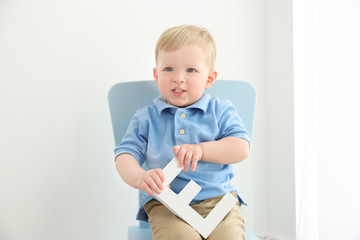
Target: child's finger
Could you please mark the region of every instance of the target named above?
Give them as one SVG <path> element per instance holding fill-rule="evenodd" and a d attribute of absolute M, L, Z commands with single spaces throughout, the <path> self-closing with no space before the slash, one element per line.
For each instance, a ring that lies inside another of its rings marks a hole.
<path fill-rule="evenodd" d="M 157 194 L 161 193 L 160 192 L 163 188 L 163 181 L 162 181 L 160 176 L 159 175 L 159 171 L 160 173 L 159 169 L 154 169 L 150 170 L 150 177 L 152 181 L 148 181 L 151 183 L 155 183 L 151 185 L 153 189 L 154 189 Z"/>
<path fill-rule="evenodd" d="M 145 192 L 149 195 L 152 196 L 153 194 L 153 193 L 150 188 L 146 183 L 145 181 L 141 186 L 140 190 L 144 191 Z"/>
<path fill-rule="evenodd" d="M 173 152 L 175 157 L 178 161 L 179 163 L 179 167 L 182 167 L 183 161 L 184 160 L 180 157 L 179 156 L 179 152 L 181 148 L 181 146 L 179 145 L 177 145 L 173 147 Z"/>
<path fill-rule="evenodd" d="M 184 148 L 180 146 L 179 149 L 178 153 L 176 157 L 179 162 L 179 167 L 180 167 L 184 166 L 184 162 L 185 158 L 184 160 L 186 153 L 186 148 Z"/>
<path fill-rule="evenodd" d="M 165 180 L 165 177 L 163 172 L 162 169 L 158 168 L 159 169 L 154 169 L 154 170 L 157 174 L 159 177 L 161 181 L 162 184 Z"/>
<path fill-rule="evenodd" d="M 153 192 L 146 184 L 146 187 L 144 191 L 150 196 L 153 196 L 154 193 Z"/>
<path fill-rule="evenodd" d="M 187 172 L 189 170 L 192 158 L 192 154 L 189 152 L 188 151 L 184 157 L 184 171 Z"/>
<path fill-rule="evenodd" d="M 197 153 L 193 155 L 192 161 L 192 165 L 191 170 L 194 171 L 195 171 L 198 163 L 199 160 L 200 162 L 201 157 L 200 153 Z"/>
<path fill-rule="evenodd" d="M 179 151 L 180 147 L 181 146 L 177 145 L 173 147 L 173 152 L 175 156 L 176 157 Z"/>
<path fill-rule="evenodd" d="M 146 182 L 149 188 L 154 192 L 158 194 L 162 193 L 161 192 L 161 191 L 156 182 L 157 181 L 155 181 L 151 178 L 149 178 Z"/>
<path fill-rule="evenodd" d="M 191 171 L 195 171 L 197 166 L 197 162 L 199 162 L 197 160 L 193 160 L 191 164 Z"/>

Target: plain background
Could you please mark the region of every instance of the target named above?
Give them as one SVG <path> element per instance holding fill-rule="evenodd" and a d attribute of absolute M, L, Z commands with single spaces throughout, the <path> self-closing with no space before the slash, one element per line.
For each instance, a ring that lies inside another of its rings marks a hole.
<path fill-rule="evenodd" d="M 32 0 L 0 0 L 0 239 L 9 240 L 77 239 L 96 240 L 102 239 L 113 240 L 126 239 L 127 226 L 137 224 L 135 217 L 137 210 L 137 192 L 124 184 L 116 173 L 113 158 L 114 144 L 107 102 L 107 93 L 111 86 L 120 81 L 152 79 L 152 69 L 155 65 L 154 46 L 162 31 L 171 26 L 183 24 L 197 24 L 208 28 L 217 42 L 218 54 L 216 66 L 220 79 L 235 79 L 248 81 L 256 87 L 258 95 L 254 136 L 250 158 L 237 165 L 238 173 L 235 183 L 249 206 L 243 209 L 248 227 L 260 236 L 270 234 L 287 239 L 295 239 L 295 199 L 294 176 L 292 44 L 292 2 L 285 0 L 172 1 L 158 0 L 149 1 L 97 0 Z"/>

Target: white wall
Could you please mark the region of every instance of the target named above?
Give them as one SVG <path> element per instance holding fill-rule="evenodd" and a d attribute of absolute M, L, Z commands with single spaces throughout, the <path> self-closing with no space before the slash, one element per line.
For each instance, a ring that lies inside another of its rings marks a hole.
<path fill-rule="evenodd" d="M 5 240 L 78 239 L 96 240 L 101 239 L 126 239 L 126 227 L 135 223 L 136 206 L 136 192 L 122 182 L 115 171 L 113 160 L 113 141 L 107 102 L 107 91 L 115 82 L 143 79 L 152 79 L 152 68 L 154 64 L 154 46 L 159 35 L 167 27 L 187 23 L 204 25 L 213 33 L 218 45 L 217 67 L 220 79 L 233 79 L 246 80 L 256 85 L 258 97 L 254 140 L 250 159 L 240 164 L 237 182 L 249 207 L 244 209 L 248 226 L 258 233 L 266 233 L 268 220 L 274 220 L 266 214 L 269 204 L 266 189 L 266 143 L 266 124 L 265 97 L 264 0 L 224 1 L 190 1 L 172 2 L 168 1 L 60 0 L 47 1 L 3 0 L 0 4 L 0 187 L 0 238 Z"/>
<path fill-rule="evenodd" d="M 293 16 L 292 1 L 284 0 L 267 0 L 265 6 L 266 58 L 266 115 L 267 123 L 266 127 L 267 137 L 266 145 L 267 153 L 267 204 L 268 209 L 267 216 L 268 235 L 274 237 L 291 240 L 296 238 L 295 186 L 294 147 L 294 100 L 293 77 L 293 47 L 292 38 L 293 30 L 292 20 Z"/>

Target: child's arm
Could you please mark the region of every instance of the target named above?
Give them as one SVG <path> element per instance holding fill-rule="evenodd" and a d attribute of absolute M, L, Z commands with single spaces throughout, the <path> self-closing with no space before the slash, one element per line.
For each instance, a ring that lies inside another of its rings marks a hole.
<path fill-rule="evenodd" d="M 132 155 L 128 154 L 121 154 L 116 157 L 116 168 L 121 177 L 128 185 L 146 192 L 151 196 L 155 193 L 160 194 L 163 189 L 164 175 L 162 169 L 151 169 L 147 171 L 141 168 L 138 162 Z"/>
<path fill-rule="evenodd" d="M 191 163 L 191 170 L 195 172 L 198 160 L 222 164 L 230 164 L 237 163 L 247 158 L 249 153 L 249 143 L 244 139 L 239 138 L 235 137 L 226 137 L 217 141 L 205 142 L 198 144 L 186 144 L 174 146 L 173 149 L 175 157 L 179 160 L 179 167 L 184 166 L 184 172 L 188 171 Z"/>

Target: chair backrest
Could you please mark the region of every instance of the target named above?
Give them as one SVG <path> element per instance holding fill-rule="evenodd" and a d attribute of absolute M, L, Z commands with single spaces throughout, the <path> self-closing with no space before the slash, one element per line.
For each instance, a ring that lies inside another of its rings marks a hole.
<path fill-rule="evenodd" d="M 127 129 L 129 122 L 137 109 L 153 104 L 153 99 L 159 95 L 159 92 L 156 84 L 154 80 L 148 81 L 121 82 L 114 85 L 110 90 L 108 95 L 108 99 L 112 123 L 115 142 L 115 146 L 120 142 Z M 243 121 L 246 128 L 249 132 L 251 138 L 252 136 L 256 99 L 256 92 L 254 87 L 247 82 L 242 81 L 222 80 L 217 80 L 213 86 L 207 91 L 210 95 L 231 100 Z M 140 227 L 149 227 L 148 223 L 140 221 Z M 143 197 L 144 192 L 139 191 L 139 200 Z"/>
<path fill-rule="evenodd" d="M 108 99 L 114 135 L 116 145 L 120 142 L 135 111 L 140 108 L 153 103 L 153 99 L 160 94 L 154 80 L 148 81 L 121 82 L 114 85 L 110 90 L 108 95 Z M 243 81 L 221 80 L 217 80 L 213 86 L 207 91 L 210 95 L 231 100 L 238 112 L 251 136 L 252 136 L 256 99 L 256 92 L 254 87 L 250 83 Z"/>

